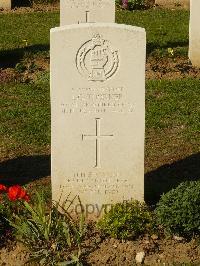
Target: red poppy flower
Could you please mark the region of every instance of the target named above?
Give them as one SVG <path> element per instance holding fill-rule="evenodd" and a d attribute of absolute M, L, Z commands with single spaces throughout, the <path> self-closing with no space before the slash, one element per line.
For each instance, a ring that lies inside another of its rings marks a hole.
<path fill-rule="evenodd" d="M 5 185 L 1 184 L 0 185 L 0 193 L 3 192 L 4 192 L 8 189 L 7 188 Z"/>
<path fill-rule="evenodd" d="M 26 201 L 30 200 L 29 199 L 29 197 L 26 192 L 22 187 L 18 185 L 14 185 L 14 186 L 9 187 L 8 192 L 8 197 L 11 201 L 15 201 L 19 199 L 24 199 Z"/>

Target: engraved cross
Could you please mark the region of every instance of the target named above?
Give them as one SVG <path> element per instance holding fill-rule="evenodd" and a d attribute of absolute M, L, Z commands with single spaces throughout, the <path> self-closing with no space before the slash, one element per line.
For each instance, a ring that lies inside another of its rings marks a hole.
<path fill-rule="evenodd" d="M 78 21 L 78 24 L 83 23 L 90 23 L 90 11 L 85 11 L 85 21 L 83 22 Z"/>
<path fill-rule="evenodd" d="M 95 119 L 96 121 L 96 134 L 94 135 L 86 135 L 82 134 L 82 140 L 89 139 L 94 139 L 96 143 L 96 162 L 94 167 L 96 168 L 100 168 L 101 167 L 100 158 L 100 146 L 101 140 L 107 138 L 105 139 L 113 138 L 113 135 L 101 135 L 101 125 L 100 121 L 101 123 L 101 118 L 97 118 Z"/>

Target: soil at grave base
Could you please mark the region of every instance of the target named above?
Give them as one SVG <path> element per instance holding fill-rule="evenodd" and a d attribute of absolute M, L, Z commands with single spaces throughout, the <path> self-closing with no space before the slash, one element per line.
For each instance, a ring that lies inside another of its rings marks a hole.
<path fill-rule="evenodd" d="M 163 8 L 179 9 L 182 8 L 189 9 L 190 7 L 190 0 L 155 0 L 154 2 L 156 6 Z"/>
<path fill-rule="evenodd" d="M 135 265 L 135 257 L 138 252 L 145 251 L 145 256 L 144 265 L 154 265 L 158 266 L 163 265 L 171 265 L 174 263 L 194 263 L 194 265 L 200 265 L 200 246 L 197 246 L 196 242 L 193 240 L 189 242 L 184 242 L 184 239 L 182 242 L 172 239 L 158 240 L 147 237 L 137 241 L 122 241 L 111 238 L 107 238 L 103 239 L 99 234 L 95 234 L 85 241 L 84 246 L 84 250 L 88 255 L 84 259 L 83 265 L 95 265 L 99 266 L 106 265 L 114 265 L 112 266 L 121 265 L 129 266 Z M 21 244 L 17 244 L 12 247 L 4 248 L 0 250 L 0 266 L 20 266 L 25 264 L 29 258 L 29 254 L 28 253 Z M 31 263 L 26 265 L 39 265 L 37 264 Z"/>
<path fill-rule="evenodd" d="M 11 246 L 7 248 L 2 248 L 0 251 L 0 266 L 21 266 L 25 265 L 26 261 L 28 260 L 29 256 L 22 244 L 18 244 L 11 247 Z"/>
<path fill-rule="evenodd" d="M 58 11 L 60 10 L 60 6 L 59 1 L 51 4 L 38 4 L 34 3 L 31 7 L 15 7 L 10 10 L 11 9 L 6 9 L 0 8 L 0 13 L 16 13 L 20 14 L 23 13 L 40 12 L 47 12 Z"/>
<path fill-rule="evenodd" d="M 7 67 L 2 65 L 2 68 L 0 68 L 0 84 L 12 82 L 17 82 L 28 83 L 28 82 L 37 80 L 38 76 L 39 75 L 43 73 L 45 72 L 43 71 L 49 71 L 49 65 L 50 61 L 49 57 L 39 57 L 35 59 L 30 59 L 25 63 L 23 65 L 26 69 L 26 70 L 22 72 L 18 72 L 15 67 Z M 34 64 L 35 65 L 37 69 L 33 71 L 34 70 L 29 70 L 29 66 L 30 64 Z"/>
<path fill-rule="evenodd" d="M 151 56 L 147 59 L 146 70 L 146 78 L 149 79 L 169 79 L 192 78 L 200 78 L 200 69 L 192 66 L 188 58 L 182 57 L 171 57 L 173 58 L 162 57 L 158 58 Z"/>
<path fill-rule="evenodd" d="M 170 79 L 193 78 L 200 78 L 200 69 L 192 66 L 188 58 L 180 57 L 169 58 L 165 57 L 157 58 L 151 56 L 147 59 L 146 68 L 146 79 Z M 32 60 L 37 67 L 37 69 L 35 72 L 26 70 L 26 71 L 22 73 L 18 73 L 14 68 L 0 68 L 0 83 L 17 82 L 15 81 L 22 82 L 28 82 L 37 80 L 38 75 L 42 74 L 44 70 L 45 71 L 49 71 L 49 58 L 40 58 Z"/>

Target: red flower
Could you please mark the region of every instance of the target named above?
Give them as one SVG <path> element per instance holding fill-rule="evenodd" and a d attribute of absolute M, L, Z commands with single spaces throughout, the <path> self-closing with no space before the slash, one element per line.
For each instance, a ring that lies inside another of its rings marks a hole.
<path fill-rule="evenodd" d="M 19 185 L 15 185 L 10 187 L 9 186 L 8 193 L 8 197 L 11 201 L 15 201 L 19 199 L 24 199 L 25 201 L 29 201 L 30 198 L 29 197 L 25 190 L 20 186 Z"/>
<path fill-rule="evenodd" d="M 0 193 L 3 192 L 5 192 L 7 189 L 7 187 L 1 184 L 0 185 Z"/>

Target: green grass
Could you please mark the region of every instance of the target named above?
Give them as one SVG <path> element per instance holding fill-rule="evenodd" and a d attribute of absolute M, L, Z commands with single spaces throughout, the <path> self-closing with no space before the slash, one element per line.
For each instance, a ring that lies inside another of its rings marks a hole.
<path fill-rule="evenodd" d="M 198 162 L 199 144 L 198 133 L 200 129 L 199 112 L 199 94 L 200 80 L 190 78 L 179 80 L 153 80 L 147 81 L 146 88 L 146 129 L 145 168 L 146 172 L 151 172 L 154 168 L 159 170 L 154 174 L 160 178 L 151 184 L 154 178 L 150 177 L 146 187 L 152 188 L 146 191 L 147 198 L 155 198 L 159 196 L 159 187 L 168 189 L 170 185 L 179 183 L 181 177 L 199 176 L 199 170 L 195 170 L 193 164 Z M 19 156 L 39 154 L 49 154 L 50 140 L 50 110 L 49 87 L 49 72 L 41 70 L 38 78 L 30 83 L 0 84 L 0 123 L 1 149 L 0 160 L 7 158 L 15 158 Z M 49 29 L 59 25 L 59 12 L 40 12 L 33 13 L 17 14 L 13 13 L 7 14 L 0 14 L 0 67 L 15 67 L 20 62 L 17 66 L 18 71 L 26 65 L 26 61 L 31 62 L 38 56 L 42 55 L 45 63 L 49 54 Z M 172 47 L 175 51 L 175 55 L 187 55 L 188 43 L 189 12 L 181 10 L 151 10 L 142 11 L 117 11 L 117 22 L 145 27 L 147 32 L 147 52 L 154 57 L 167 56 L 167 48 Z M 178 162 L 185 158 L 184 167 L 173 166 L 173 162 Z M 174 172 L 171 172 L 163 166 L 170 164 Z M 31 71 L 37 73 L 38 69 L 33 65 Z M 170 180 L 171 176 L 175 181 Z M 188 175 L 183 174 L 188 171 Z"/>
<path fill-rule="evenodd" d="M 28 61 L 33 63 L 29 72 L 39 76 L 30 83 L 10 83 L 0 84 L 0 137 L 1 141 L 0 158 L 1 175 L 9 180 L 22 184 L 26 184 L 33 198 L 36 191 L 43 191 L 47 199 L 51 198 L 50 176 L 50 107 L 49 84 L 49 74 L 48 69 L 39 70 L 38 64 L 33 62 L 35 58 L 42 56 L 47 65 L 49 54 L 49 29 L 59 25 L 59 12 L 39 12 L 33 13 L 17 14 L 13 13 L 7 14 L 0 14 L 0 68 L 14 67 L 23 73 Z M 200 112 L 199 97 L 200 79 L 187 78 L 180 80 L 149 80 L 146 84 L 146 135 L 145 158 L 145 199 L 147 203 L 153 204 L 158 201 L 161 194 L 168 191 L 183 181 L 199 179 L 200 174 L 199 167 L 199 152 Z M 156 57 L 168 56 L 167 48 L 173 48 L 176 56 L 180 55 L 187 56 L 188 44 L 189 12 L 182 10 L 152 10 L 142 11 L 117 11 L 116 17 L 117 23 L 121 23 L 144 27 L 147 32 L 147 54 Z M 173 265 L 194 265 L 185 263 Z"/>
<path fill-rule="evenodd" d="M 50 135 L 48 122 L 50 121 L 49 112 L 48 77 L 44 76 L 44 82 L 41 84 L 32 84 L 28 85 L 22 84 L 1 86 L 1 103 L 3 107 L 1 111 L 2 126 L 0 132 L 8 146 L 12 146 L 18 143 L 39 147 L 49 145 Z M 49 43 L 49 29 L 59 25 L 59 12 L 40 12 L 35 13 L 16 14 L 12 13 L 8 14 L 0 14 L 0 66 L 14 66 L 25 58 L 30 59 L 40 54 L 48 57 Z M 191 136 L 197 130 L 198 124 L 198 115 L 196 110 L 197 106 L 198 81 L 190 80 L 173 82 L 161 81 L 152 81 L 147 84 L 147 129 L 160 130 L 174 126 L 184 128 L 185 135 Z M 162 56 L 162 51 L 168 47 L 187 50 L 188 36 L 188 29 L 189 15 L 188 11 L 155 10 L 151 10 L 130 12 L 128 11 L 117 11 L 116 17 L 117 23 L 123 23 L 145 27 L 147 32 L 147 48 L 149 52 L 154 52 L 158 49 Z M 28 45 L 26 48 L 26 40 Z M 170 117 L 173 116 L 173 121 Z"/>
<path fill-rule="evenodd" d="M 50 112 L 49 89 L 49 85 L 48 83 L 40 85 L 28 84 L 22 84 L 6 84 L 0 86 L 0 96 L 1 94 L 0 103 L 1 107 L 0 112 L 0 133 L 3 143 L 4 150 L 15 150 L 16 154 L 19 153 L 23 154 L 24 150 L 39 152 L 47 147 L 50 143 Z"/>
<path fill-rule="evenodd" d="M 9 59 L 14 65 L 22 59 L 25 52 L 40 53 L 49 50 L 49 31 L 50 29 L 59 25 L 59 12 L 39 12 L 37 13 L 33 13 L 17 14 L 13 13 L 7 14 L 0 14 L 0 66 Z M 187 54 L 189 21 L 189 12 L 181 10 L 155 10 L 151 9 L 151 10 L 128 12 L 130 11 L 117 11 L 116 16 L 116 22 L 143 27 L 147 30 L 147 51 L 150 53 L 158 49 L 162 50 L 170 47 L 178 49 L 179 53 Z M 28 47 L 27 48 L 25 40 L 27 40 Z"/>
<path fill-rule="evenodd" d="M 156 49 L 169 48 L 169 47 L 173 48 L 180 47 L 184 48 L 183 51 L 187 50 L 188 43 L 189 29 L 189 12 L 184 10 L 155 10 L 149 9 L 151 10 L 128 12 L 130 11 L 118 12 L 117 15 L 117 23 L 122 23 L 145 28 L 147 33 L 147 49 L 149 53 Z"/>
<path fill-rule="evenodd" d="M 37 81 L 37 83 L 25 84 L 10 84 L 0 85 L 0 92 L 1 98 L 0 103 L 1 107 L 0 114 L 1 124 L 0 133 L 3 140 L 5 152 L 8 151 L 16 145 L 22 147 L 27 150 L 40 152 L 39 151 L 50 145 L 50 113 L 49 90 L 49 85 L 48 76 L 44 75 L 46 79 Z M 197 133 L 200 129 L 200 125 L 199 116 L 200 112 L 199 101 L 199 93 L 200 81 L 193 79 L 185 79 L 172 81 L 162 80 L 164 81 L 155 80 L 147 82 L 146 95 L 146 122 L 147 140 L 151 131 L 156 132 L 155 137 L 160 133 L 167 131 L 172 134 L 176 133 L 176 138 L 180 138 L 193 146 L 195 151 L 197 147 L 198 141 Z M 162 141 L 160 141 L 160 149 L 162 146 Z M 174 141 L 169 138 L 169 143 Z M 19 152 L 25 152 L 21 148 Z"/>
<path fill-rule="evenodd" d="M 49 53 L 50 29 L 59 25 L 59 14 L 55 12 L 39 12 L 37 13 L 13 14 L 14 13 L 6 14 L 0 14 L 0 67 L 15 67 L 15 65 L 28 56 L 47 56 Z"/>
<path fill-rule="evenodd" d="M 50 28 L 55 27 L 59 25 L 59 14 L 54 12 L 44 13 L 46 12 L 39 12 L 35 13 L 31 13 L 17 14 L 12 13 L 8 14 L 0 14 L 0 51 L 24 48 L 26 43 L 22 40 L 27 40 L 29 46 L 35 46 L 35 49 L 41 49 L 43 46 L 45 50 L 48 45 L 49 47 L 49 32 Z"/>
<path fill-rule="evenodd" d="M 200 81 L 197 79 L 185 79 L 181 80 L 177 80 L 171 81 L 163 80 L 152 80 L 147 83 L 147 98 L 146 102 L 147 108 L 147 129 L 154 128 L 154 129 L 177 128 L 181 128 L 185 135 L 190 138 L 194 133 L 200 131 L 200 122 L 199 118 L 200 114 L 199 95 Z"/>

